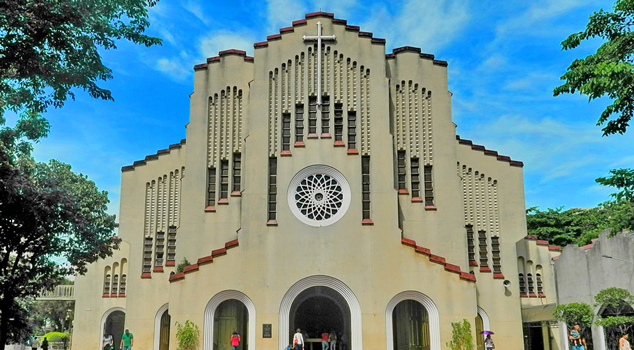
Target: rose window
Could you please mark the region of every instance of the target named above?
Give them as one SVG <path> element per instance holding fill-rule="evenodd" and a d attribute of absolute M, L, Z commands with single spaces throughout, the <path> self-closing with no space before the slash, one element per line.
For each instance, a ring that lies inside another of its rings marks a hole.
<path fill-rule="evenodd" d="M 291 210 L 300 221 L 312 226 L 327 226 L 339 220 L 345 213 L 349 205 L 350 199 L 350 191 L 348 183 L 341 173 L 330 167 L 323 165 L 316 165 L 304 169 L 295 176 L 289 186 L 289 193 L 288 199 Z"/>

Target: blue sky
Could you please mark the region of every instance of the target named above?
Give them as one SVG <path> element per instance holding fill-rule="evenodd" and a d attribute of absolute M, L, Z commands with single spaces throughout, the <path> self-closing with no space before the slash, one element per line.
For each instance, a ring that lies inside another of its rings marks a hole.
<path fill-rule="evenodd" d="M 105 64 L 114 70 L 114 79 L 101 84 L 112 91 L 115 102 L 94 100 L 82 92 L 63 108 L 46 113 L 52 124 L 51 135 L 36 146 L 35 156 L 40 162 L 53 158 L 72 164 L 75 170 L 87 175 L 110 194 L 110 212 L 119 214 L 120 168 L 185 138 L 185 126 L 189 117 L 189 95 L 193 90 L 193 65 L 204 62 L 206 57 L 216 56 L 218 51 L 233 48 L 253 53 L 253 43 L 261 41 L 309 13 L 317 11 L 333 12 L 335 16 L 387 40 L 386 51 L 402 46 L 415 46 L 449 63 L 449 86 L 453 94 L 453 118 L 460 136 L 524 162 L 526 207 L 591 207 L 606 200 L 612 191 L 595 183 L 594 179 L 617 167 L 634 167 L 634 129 L 627 134 L 604 137 L 595 122 L 608 101 L 588 102 L 586 96 L 572 95 L 553 97 L 551 92 L 572 60 L 592 53 L 599 43 L 589 42 L 572 51 L 562 52 L 559 43 L 569 34 L 583 29 L 590 14 L 600 8 L 609 9 L 613 2 L 598 0 L 473 1 L 421 0 L 387 1 L 383 0 L 263 1 L 240 0 L 226 1 L 162 0 L 150 13 L 151 27 L 148 34 L 164 38 L 163 46 L 147 48 L 123 42 L 115 51 L 102 51 Z"/>

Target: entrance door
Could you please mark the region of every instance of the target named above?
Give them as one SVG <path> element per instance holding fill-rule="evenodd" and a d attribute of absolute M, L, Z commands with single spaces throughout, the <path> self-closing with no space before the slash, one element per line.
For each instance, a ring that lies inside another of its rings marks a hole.
<path fill-rule="evenodd" d="M 108 316 L 104 325 L 104 337 L 108 335 L 112 335 L 114 342 L 115 349 L 119 346 L 124 329 L 125 321 L 125 313 L 121 311 L 114 311 Z"/>
<path fill-rule="evenodd" d="M 337 349 L 351 349 L 350 337 L 350 312 L 346 300 L 336 291 L 328 287 L 320 286 L 309 288 L 300 293 L 293 302 L 289 315 L 289 343 L 291 343 L 297 328 L 301 329 L 307 344 L 307 349 L 310 349 L 310 343 L 318 343 L 313 345 L 313 349 L 321 349 L 321 334 L 334 332 L 337 336 Z"/>
<path fill-rule="evenodd" d="M 160 326 L 159 346 L 159 350 L 169 350 L 170 327 L 170 322 L 171 318 L 167 309 L 161 317 Z"/>
<path fill-rule="evenodd" d="M 430 350 L 429 324 L 428 313 L 421 303 L 413 300 L 403 300 L 395 308 L 392 315 L 393 319 L 393 328 L 394 350 Z"/>
<path fill-rule="evenodd" d="M 231 349 L 231 336 L 234 331 L 237 331 L 240 336 L 241 341 L 240 348 L 242 350 L 247 350 L 248 346 L 247 342 L 248 336 L 247 334 L 248 314 L 246 307 L 243 303 L 237 300 L 232 299 L 222 302 L 217 308 L 214 315 L 214 350 L 218 350 Z"/>
<path fill-rule="evenodd" d="M 478 314 L 476 317 L 475 321 L 476 331 L 476 346 L 477 350 L 485 350 L 484 345 L 484 335 L 483 337 L 482 333 L 484 330 L 483 322 L 482 317 Z"/>

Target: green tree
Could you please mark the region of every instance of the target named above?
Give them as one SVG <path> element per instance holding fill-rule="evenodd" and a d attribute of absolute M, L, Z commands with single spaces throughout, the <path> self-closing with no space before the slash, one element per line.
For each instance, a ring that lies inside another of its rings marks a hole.
<path fill-rule="evenodd" d="M 632 307 L 634 304 L 634 298 L 629 291 L 621 288 L 612 287 L 600 291 L 595 297 L 595 307 L 603 310 L 599 313 L 599 318 L 595 323 L 599 326 L 603 326 L 606 332 L 606 340 L 608 344 L 617 344 L 620 337 L 624 334 L 631 333 L 632 328 L 634 328 L 634 311 Z"/>
<path fill-rule="evenodd" d="M 592 239 L 598 237 L 599 233 L 604 229 L 602 223 L 607 222 L 608 212 L 600 207 L 595 208 L 583 209 L 576 208 L 565 210 L 561 207 L 542 211 L 535 207 L 527 209 L 527 231 L 529 235 L 534 235 L 543 240 L 547 240 L 551 243 L 557 245 L 564 246 L 572 243 L 580 245 L 588 244 Z"/>
<path fill-rule="evenodd" d="M 48 300 L 46 301 L 35 301 L 30 307 L 29 318 L 32 327 L 39 331 L 36 333 L 41 333 L 45 325 L 51 325 L 55 331 L 64 332 L 69 330 L 74 316 L 74 301 L 56 300 Z"/>
<path fill-rule="evenodd" d="M 200 332 L 198 326 L 189 320 L 186 320 L 184 325 L 176 321 L 177 331 L 176 336 L 178 343 L 177 350 L 193 350 L 197 348 L 199 343 Z"/>
<path fill-rule="evenodd" d="M 563 51 L 578 47 L 582 41 L 598 38 L 604 42 L 594 54 L 589 55 L 585 58 L 574 60 L 561 78 L 566 82 L 553 90 L 555 96 L 565 93 L 579 93 L 588 96 L 590 101 L 594 99 L 606 96 L 612 101 L 601 114 L 597 122 L 598 127 L 605 124 L 602 130 L 604 136 L 618 133 L 622 134 L 626 131 L 634 111 L 634 67 L 633 63 L 634 45 L 634 0 L 616 0 L 612 11 L 599 10 L 591 15 L 585 30 L 571 35 L 561 43 Z"/>
<path fill-rule="evenodd" d="M 4 124 L 3 114 L 8 110 L 18 113 L 43 113 L 49 106 L 62 107 L 68 97 L 74 98 L 73 88 L 83 89 L 95 98 L 113 100 L 111 92 L 97 85 L 97 81 L 104 81 L 112 78 L 112 70 L 102 64 L 99 49 L 116 49 L 118 40 L 127 40 L 137 44 L 148 46 L 160 44 L 162 40 L 143 34 L 150 24 L 148 20 L 148 8 L 156 5 L 157 0 L 73 0 L 66 1 L 44 0 L 2 0 L 0 4 L 0 125 Z"/>
<path fill-rule="evenodd" d="M 24 118 L 13 128 L 0 129 L 0 209 L 0 344 L 6 344 L 8 340 L 20 340 L 28 328 L 26 321 L 27 302 L 44 290 L 50 290 L 68 275 L 85 273 L 87 264 L 112 255 L 112 250 L 117 248 L 119 241 L 112 239 L 115 224 L 114 215 L 107 214 L 107 192 L 98 190 L 95 184 L 83 175 L 72 172 L 70 165 L 53 160 L 48 163 L 37 163 L 30 155 L 31 143 L 46 135 L 48 123 L 38 115 L 34 114 L 29 118 Z M 67 260 L 68 264 L 56 264 L 52 257 L 61 257 Z"/>
<path fill-rule="evenodd" d="M 623 168 L 621 169 L 614 169 L 609 171 L 610 175 L 606 177 L 598 177 L 595 181 L 605 186 L 609 186 L 614 187 L 620 191 L 610 195 L 618 201 L 626 200 L 625 201 L 634 202 L 634 169 L 627 169 Z"/>
<path fill-rule="evenodd" d="M 471 331 L 471 326 L 469 322 L 465 319 L 461 322 L 451 322 L 452 330 L 452 337 L 451 341 L 446 344 L 450 349 L 455 350 L 469 350 L 473 349 L 473 337 Z"/>
<path fill-rule="evenodd" d="M 559 321 L 566 323 L 568 327 L 568 332 L 570 332 L 575 325 L 579 325 L 579 330 L 584 337 L 590 349 L 592 348 L 592 342 L 590 328 L 593 322 L 594 314 L 592 307 L 590 305 L 583 303 L 571 303 L 567 304 L 561 304 L 556 306 L 553 316 Z"/>

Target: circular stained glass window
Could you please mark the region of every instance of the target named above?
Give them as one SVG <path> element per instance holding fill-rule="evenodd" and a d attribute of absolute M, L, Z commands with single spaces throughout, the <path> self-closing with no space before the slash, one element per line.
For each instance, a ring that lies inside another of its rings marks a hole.
<path fill-rule="evenodd" d="M 289 185 L 288 194 L 288 202 L 292 212 L 299 220 L 309 225 L 317 227 L 330 225 L 337 221 L 344 215 L 348 208 L 350 201 L 350 189 L 347 181 L 340 172 L 326 165 L 313 165 L 302 170 L 294 177 Z"/>

